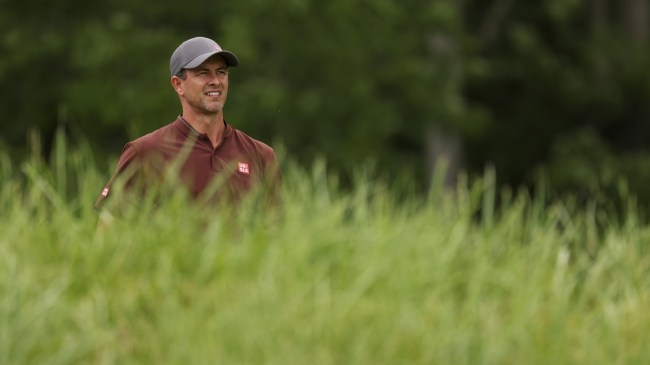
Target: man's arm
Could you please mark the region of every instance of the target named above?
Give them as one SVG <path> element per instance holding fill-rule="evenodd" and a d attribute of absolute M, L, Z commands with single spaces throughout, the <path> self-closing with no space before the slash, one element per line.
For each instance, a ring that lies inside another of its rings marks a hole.
<path fill-rule="evenodd" d="M 261 158 L 263 165 L 263 180 L 264 188 L 268 196 L 268 201 L 271 206 L 275 206 L 279 204 L 280 200 L 282 184 L 282 177 L 280 165 L 273 149 L 267 145 L 263 145 L 261 152 Z"/>
<path fill-rule="evenodd" d="M 114 173 L 102 191 L 95 203 L 94 207 L 99 210 L 102 208 L 110 194 L 117 181 L 123 179 L 124 186 L 127 187 L 134 185 L 136 179 L 138 160 L 139 162 L 139 155 L 136 147 L 132 142 L 128 142 L 124 147 Z"/>

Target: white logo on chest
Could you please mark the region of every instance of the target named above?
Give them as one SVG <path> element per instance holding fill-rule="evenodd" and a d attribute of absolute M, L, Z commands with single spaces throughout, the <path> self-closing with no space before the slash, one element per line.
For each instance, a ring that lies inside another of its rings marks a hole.
<path fill-rule="evenodd" d="M 247 174 L 246 175 L 250 174 L 250 171 L 248 163 L 240 162 L 238 164 L 238 171 L 243 174 Z"/>

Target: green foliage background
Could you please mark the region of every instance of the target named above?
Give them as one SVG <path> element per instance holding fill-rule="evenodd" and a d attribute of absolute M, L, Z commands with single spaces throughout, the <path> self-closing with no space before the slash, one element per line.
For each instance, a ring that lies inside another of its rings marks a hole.
<path fill-rule="evenodd" d="M 344 174 L 370 158 L 389 176 L 408 170 L 424 186 L 428 185 L 430 167 L 428 132 L 432 127 L 462 142 L 462 167 L 478 174 L 488 162 L 495 166 L 500 183 L 513 185 L 530 184 L 541 168 L 556 188 L 586 193 L 610 186 L 624 176 L 634 192 L 650 198 L 649 171 L 644 162 L 648 156 L 648 98 L 650 91 L 647 0 L 564 0 L 515 2 L 510 0 L 402 0 L 296 0 L 216 2 L 95 1 L 92 5 L 78 0 L 34 1 L 0 0 L 0 109 L 5 121 L 0 125 L 1 145 L 15 156 L 25 156 L 29 132 L 38 129 L 46 141 L 43 151 L 47 154 L 56 129 L 62 127 L 77 141 L 88 140 L 100 161 L 111 161 L 126 141 L 172 121 L 181 110 L 167 78 L 170 52 L 183 40 L 198 35 L 210 36 L 240 57 L 242 66 L 232 70 L 227 120 L 257 138 L 287 149 L 289 154 L 307 166 L 319 155 Z"/>

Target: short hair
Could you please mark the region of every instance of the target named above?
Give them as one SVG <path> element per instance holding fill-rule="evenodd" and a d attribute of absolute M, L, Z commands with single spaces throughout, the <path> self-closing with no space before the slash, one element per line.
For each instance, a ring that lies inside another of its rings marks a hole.
<path fill-rule="evenodd" d="M 183 80 L 186 80 L 187 76 L 186 71 L 186 69 L 182 69 L 175 75 L 178 77 Z"/>

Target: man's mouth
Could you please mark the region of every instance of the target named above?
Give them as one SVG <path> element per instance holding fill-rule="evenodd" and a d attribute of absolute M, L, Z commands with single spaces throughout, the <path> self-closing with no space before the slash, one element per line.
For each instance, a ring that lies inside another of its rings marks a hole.
<path fill-rule="evenodd" d="M 205 95 L 213 97 L 216 97 L 221 96 L 221 92 L 219 91 L 213 91 L 209 92 L 206 92 Z"/>

